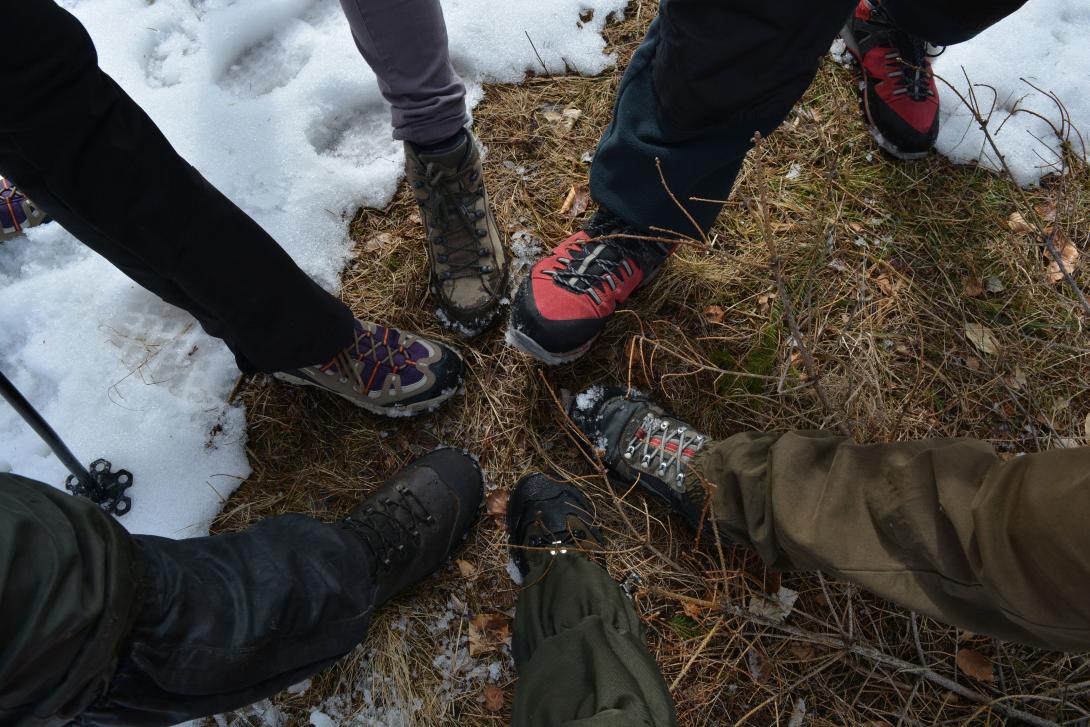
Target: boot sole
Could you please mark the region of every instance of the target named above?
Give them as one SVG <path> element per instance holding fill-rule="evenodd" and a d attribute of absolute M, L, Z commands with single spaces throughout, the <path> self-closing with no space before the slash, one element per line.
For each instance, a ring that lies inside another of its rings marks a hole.
<path fill-rule="evenodd" d="M 377 406 L 339 393 L 310 380 L 297 377 L 281 372 L 275 372 L 272 377 L 293 385 L 315 388 L 343 399 L 370 413 L 391 418 L 408 418 L 431 412 L 458 394 L 464 392 L 464 381 L 460 379 L 457 386 L 443 391 L 437 396 L 427 400 L 404 405 L 393 405 L 386 407 Z"/>
<path fill-rule="evenodd" d="M 556 366 L 575 361 L 584 356 L 597 340 L 597 336 L 575 350 L 561 353 L 548 352 L 529 336 L 521 332 L 513 326 L 509 324 L 505 336 L 507 344 L 521 351 L 550 366 Z"/>
<path fill-rule="evenodd" d="M 858 44 L 849 30 L 845 28 L 841 31 L 840 36 L 850 54 L 854 60 L 861 77 L 857 86 L 861 107 L 869 132 L 879 147 L 892 156 L 903 161 L 914 161 L 926 158 L 930 155 L 930 151 L 920 152 L 904 152 L 895 144 L 885 137 L 875 124 L 870 110 L 866 92 L 867 88 L 866 72 L 862 63 L 862 57 Z"/>

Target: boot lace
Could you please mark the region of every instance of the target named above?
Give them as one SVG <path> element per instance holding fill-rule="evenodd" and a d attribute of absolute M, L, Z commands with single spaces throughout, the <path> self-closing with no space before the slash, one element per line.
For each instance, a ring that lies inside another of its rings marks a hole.
<path fill-rule="evenodd" d="M 684 493 L 688 464 L 707 441 L 707 437 L 691 429 L 683 422 L 667 417 L 660 417 L 648 412 L 630 439 L 623 456 L 628 461 L 640 470 L 665 481 L 671 488 Z"/>
<path fill-rule="evenodd" d="M 609 288 L 611 292 L 616 291 L 621 283 L 635 274 L 631 260 L 636 260 L 637 264 L 654 263 L 655 258 L 666 257 L 672 246 L 654 241 L 626 240 L 623 236 L 641 234 L 635 229 L 608 213 L 600 212 L 583 228 L 592 238 L 574 247 L 569 257 L 556 257 L 561 267 L 542 272 L 552 277 L 555 284 L 574 293 L 588 295 L 599 305 L 603 302 L 599 292 Z"/>
<path fill-rule="evenodd" d="M 879 43 L 891 49 L 884 56 L 889 70 L 886 76 L 897 86 L 893 96 L 908 95 L 913 101 L 922 101 L 936 94 L 931 83 L 933 76 L 929 61 L 945 52 L 945 47 L 934 52 L 926 41 L 899 30 L 884 10 L 880 9 L 874 18 L 875 23 L 886 28 Z"/>
<path fill-rule="evenodd" d="M 359 534 L 372 552 L 380 569 L 389 570 L 405 551 L 406 546 L 413 547 L 419 544 L 421 535 L 418 526 L 422 524 L 433 524 L 435 520 L 412 490 L 402 485 L 398 485 L 392 496 L 379 498 L 374 504 L 367 507 L 362 514 L 345 518 L 343 525 Z"/>
<path fill-rule="evenodd" d="M 431 221 L 430 240 L 436 250 L 435 261 L 449 268 L 439 272 L 438 277 L 443 280 L 477 277 L 494 271 L 494 266 L 481 260 L 492 256 L 492 249 L 479 243 L 488 236 L 487 222 L 481 225 L 487 214 L 476 206 L 484 198 L 485 192 L 478 170 L 472 167 L 457 172 L 436 163 L 428 163 L 418 169 L 418 175 L 423 178 L 414 185 L 417 190 L 423 190 L 427 195 L 416 199 L 425 209 Z M 450 182 L 455 182 L 454 189 L 447 188 Z"/>
<path fill-rule="evenodd" d="M 379 336 L 357 321 L 354 334 L 354 342 L 323 366 L 318 367 L 321 372 L 328 375 L 339 375 L 341 384 L 351 383 L 352 390 L 360 394 L 367 394 L 378 384 L 382 384 L 390 374 L 400 375 L 405 371 L 416 367 L 417 363 L 411 350 L 414 340 L 403 332 L 382 326 L 383 335 Z M 382 369 L 388 371 L 384 376 L 379 376 Z M 365 379 L 365 369 L 371 369 Z"/>

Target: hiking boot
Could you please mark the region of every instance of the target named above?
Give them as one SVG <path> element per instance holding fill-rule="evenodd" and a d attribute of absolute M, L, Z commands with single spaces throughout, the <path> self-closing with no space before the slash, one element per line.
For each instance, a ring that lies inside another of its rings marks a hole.
<path fill-rule="evenodd" d="M 584 228 L 567 239 L 548 256 L 537 263 L 518 289 L 513 305 L 507 339 L 510 344 L 544 362 L 553 365 L 573 361 L 585 354 L 602 331 L 619 304 L 624 303 L 632 294 L 651 281 L 673 249 L 672 245 L 657 242 L 627 239 L 618 236 L 639 234 L 606 211 L 599 211 Z"/>
<path fill-rule="evenodd" d="M 508 534 L 514 562 L 524 578 L 538 564 L 552 558 L 566 556 L 573 553 L 592 553 L 600 550 L 604 544 L 599 530 L 594 524 L 594 510 L 588 498 L 574 485 L 552 479 L 539 473 L 524 476 L 516 486 L 508 505 Z"/>
<path fill-rule="evenodd" d="M 465 337 L 476 336 L 489 326 L 498 316 L 508 288 L 509 262 L 502 238 L 490 209 L 484 184 L 481 160 L 474 137 L 464 129 L 455 142 L 445 149 L 425 150 L 410 143 L 405 144 L 406 172 L 418 204 L 425 229 L 431 272 L 430 290 L 438 307 L 436 315 L 445 327 Z"/>
<path fill-rule="evenodd" d="M 0 243 L 21 235 L 26 229 L 49 221 L 47 215 L 22 193 L 7 179 L 0 177 Z"/>
<path fill-rule="evenodd" d="M 602 459 L 611 478 L 627 487 L 635 485 L 664 502 L 682 517 L 695 529 L 699 528 L 706 490 L 690 470 L 691 463 L 709 439 L 683 421 L 669 414 L 640 392 L 595 386 L 575 396 L 568 405 L 568 413 L 589 441 L 581 444 Z"/>
<path fill-rule="evenodd" d="M 918 159 L 927 155 L 935 143 L 939 130 L 939 100 L 935 80 L 931 71 L 931 59 L 934 55 L 925 40 L 910 35 L 899 28 L 878 0 L 860 0 L 853 14 L 840 34 L 861 70 L 860 91 L 862 108 L 869 128 L 879 146 L 900 159 Z"/>
<path fill-rule="evenodd" d="M 392 328 L 356 320 L 354 342 L 328 362 L 290 371 L 278 372 L 275 377 L 294 384 L 316 386 L 333 393 L 372 413 L 394 417 L 406 417 L 432 411 L 463 387 L 464 362 L 455 350 L 440 343 Z"/>
<path fill-rule="evenodd" d="M 379 607 L 434 572 L 448 560 L 455 549 L 464 539 L 477 517 L 483 498 L 483 476 L 475 460 L 463 451 L 446 448 L 436 450 L 414 461 L 392 477 L 361 503 L 340 525 L 360 535 L 371 554 L 372 574 L 376 582 L 375 606 Z"/>

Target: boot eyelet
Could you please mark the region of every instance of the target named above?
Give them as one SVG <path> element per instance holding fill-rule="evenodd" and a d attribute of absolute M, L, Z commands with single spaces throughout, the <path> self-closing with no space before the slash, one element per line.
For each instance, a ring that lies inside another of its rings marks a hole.
<path fill-rule="evenodd" d="M 492 266 L 488 265 L 483 265 L 485 266 L 480 266 L 480 272 L 483 273 L 489 273 L 493 272 L 493 270 Z"/>
<path fill-rule="evenodd" d="M 346 384 L 348 381 L 349 380 L 345 377 L 340 377 L 339 381 L 340 381 L 341 384 Z"/>
<path fill-rule="evenodd" d="M 440 278 L 443 280 L 448 280 L 451 278 L 451 274 L 449 271 L 445 271 L 440 274 Z"/>
<path fill-rule="evenodd" d="M 446 263 L 448 259 L 449 258 L 445 255 L 437 255 L 436 258 L 437 262 L 442 263 Z"/>
<path fill-rule="evenodd" d="M 481 248 L 477 251 L 480 257 L 485 257 L 489 255 L 489 250 L 486 248 Z"/>
<path fill-rule="evenodd" d="M 426 521 L 429 524 L 434 524 L 436 521 L 434 517 L 430 515 L 428 515 Z"/>
<path fill-rule="evenodd" d="M 483 238 L 487 236 L 488 234 L 487 230 L 482 229 L 478 229 L 477 228 L 476 233 L 478 237 Z"/>

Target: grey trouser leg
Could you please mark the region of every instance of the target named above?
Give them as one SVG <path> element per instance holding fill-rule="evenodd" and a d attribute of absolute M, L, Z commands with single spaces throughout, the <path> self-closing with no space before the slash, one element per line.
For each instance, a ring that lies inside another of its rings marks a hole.
<path fill-rule="evenodd" d="M 741 433 L 710 447 L 697 466 L 713 486 L 712 507 L 721 535 L 753 546 L 770 566 L 783 569 L 823 570 L 924 615 L 976 632 L 1044 648 L 1083 651 L 1090 646 L 1090 448 L 1052 450 L 1001 461 L 987 443 L 968 439 L 940 439 L 864 445 L 828 432 Z"/>
<path fill-rule="evenodd" d="M 601 567 L 580 556 L 571 555 L 550 559 L 530 572 L 518 600 L 513 639 L 514 660 L 520 677 L 514 699 L 512 727 L 672 727 L 677 724 L 672 700 L 657 663 L 647 649 L 640 620 L 617 583 Z"/>
<path fill-rule="evenodd" d="M 382 93 L 392 108 L 393 138 L 419 144 L 430 144 L 450 138 L 469 121 L 465 105 L 465 87 L 451 65 L 445 24 L 439 0 L 340 0 L 349 21 L 356 44 L 367 62 L 377 75 Z"/>

